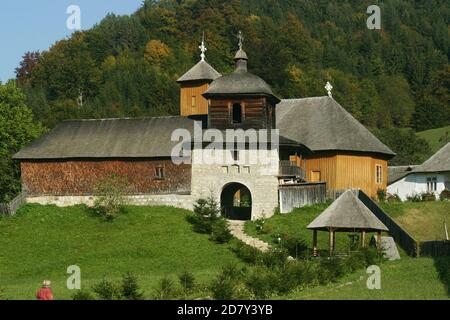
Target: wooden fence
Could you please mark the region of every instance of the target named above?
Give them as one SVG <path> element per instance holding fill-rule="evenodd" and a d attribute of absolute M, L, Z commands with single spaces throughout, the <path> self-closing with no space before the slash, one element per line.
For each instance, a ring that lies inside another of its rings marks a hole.
<path fill-rule="evenodd" d="M 444 256 L 450 256 L 450 241 L 446 240 L 418 241 L 412 237 L 409 233 L 400 226 L 388 215 L 369 197 L 362 191 L 358 191 L 358 197 L 375 215 L 378 219 L 384 223 L 389 230 L 389 232 L 397 244 L 405 250 L 407 254 L 414 257 L 427 256 L 433 257 Z"/>
<path fill-rule="evenodd" d="M 326 192 L 326 183 L 303 183 L 301 184 L 292 184 L 280 185 L 279 189 L 280 207 L 280 213 L 288 213 L 292 212 L 295 208 L 299 208 L 304 206 L 309 205 L 320 203 L 324 203 L 327 199 Z"/>
<path fill-rule="evenodd" d="M 26 193 L 21 193 L 21 194 L 11 201 L 12 202 L 6 203 L 0 203 L 0 215 L 13 216 L 20 207 L 26 203 L 26 199 L 27 197 Z"/>
<path fill-rule="evenodd" d="M 450 241 L 448 240 L 436 240 L 432 241 L 421 241 L 420 244 L 419 255 L 422 256 L 438 257 L 439 256 L 450 256 Z"/>
<path fill-rule="evenodd" d="M 400 226 L 387 214 L 369 197 L 362 191 L 358 191 L 358 197 L 374 214 L 380 221 L 384 223 L 389 230 L 389 232 L 394 239 L 396 243 L 400 245 L 404 249 L 408 255 L 415 257 L 419 256 L 418 246 L 418 242 L 406 231 Z"/>

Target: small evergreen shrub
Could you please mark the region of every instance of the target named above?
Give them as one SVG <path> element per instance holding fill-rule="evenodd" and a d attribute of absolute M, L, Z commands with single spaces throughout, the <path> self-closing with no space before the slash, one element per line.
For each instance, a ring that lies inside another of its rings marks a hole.
<path fill-rule="evenodd" d="M 361 269 L 367 266 L 365 253 L 359 250 L 360 251 L 353 252 L 349 257 L 348 256 L 345 263 L 347 264 L 351 272 L 353 272 Z"/>
<path fill-rule="evenodd" d="M 174 298 L 175 296 L 175 291 L 174 282 L 170 279 L 167 277 L 163 277 L 160 281 L 158 285 L 154 290 L 154 299 L 157 300 L 169 300 Z"/>
<path fill-rule="evenodd" d="M 264 233 L 265 223 L 266 223 L 266 219 L 260 218 L 261 219 L 257 219 L 254 223 L 255 223 L 255 228 L 258 234 L 260 234 Z"/>
<path fill-rule="evenodd" d="M 252 293 L 255 298 L 260 300 L 263 299 L 267 299 L 273 292 L 276 287 L 272 284 L 276 281 L 274 274 L 269 269 L 262 267 L 257 267 L 247 276 L 245 280 L 245 284 L 248 290 Z M 275 284 L 278 286 L 278 283 Z"/>
<path fill-rule="evenodd" d="M 231 249 L 238 257 L 239 258 L 243 261 L 250 264 L 256 264 L 262 261 L 262 252 L 257 249 L 246 244 L 239 240 L 234 240 Z"/>
<path fill-rule="evenodd" d="M 95 300 L 95 298 L 93 294 L 90 291 L 86 290 L 76 290 L 75 294 L 72 295 L 72 300 L 86 301 L 90 301 Z"/>
<path fill-rule="evenodd" d="M 440 194 L 440 200 L 445 201 L 445 200 L 449 201 L 450 199 L 450 190 L 444 189 L 446 190 L 443 190 Z"/>
<path fill-rule="evenodd" d="M 428 193 L 424 193 L 421 195 L 421 199 L 423 202 L 432 201 L 436 201 L 436 196 L 435 194 L 431 192 L 426 192 Z"/>
<path fill-rule="evenodd" d="M 183 289 L 184 293 L 187 294 L 193 292 L 195 287 L 195 278 L 194 274 L 186 269 L 179 275 L 178 279 L 180 284 Z"/>
<path fill-rule="evenodd" d="M 223 218 L 219 218 L 213 222 L 211 230 L 211 240 L 212 240 L 218 243 L 228 243 L 233 237 L 230 231 L 228 226 L 228 222 L 224 219 Z"/>
<path fill-rule="evenodd" d="M 289 255 L 286 249 L 282 248 L 272 248 L 266 252 L 262 254 L 262 263 L 266 266 L 270 268 L 278 267 L 279 266 L 283 266 L 286 262 Z"/>
<path fill-rule="evenodd" d="M 213 298 L 217 300 L 230 300 L 242 298 L 246 293 L 241 286 L 241 282 L 244 278 L 245 274 L 245 269 L 240 269 L 234 265 L 228 265 L 223 267 L 221 271 L 216 278 L 211 282 L 210 288 Z"/>
<path fill-rule="evenodd" d="M 195 202 L 194 207 L 194 214 L 189 216 L 188 215 L 188 220 L 193 226 L 195 232 L 206 234 L 211 234 L 212 232 L 214 222 L 218 220 L 220 216 L 220 209 L 218 204 L 214 198 L 211 196 L 206 199 L 199 199 Z"/>
<path fill-rule="evenodd" d="M 280 246 L 286 250 L 289 254 L 291 256 L 295 258 L 303 257 L 308 254 L 308 247 L 305 241 L 302 237 L 293 235 L 285 234 L 280 235 L 281 241 Z"/>
<path fill-rule="evenodd" d="M 375 265 L 383 262 L 383 257 L 381 251 L 380 251 L 376 248 L 370 247 L 360 248 L 360 253 L 364 254 L 365 267 L 372 265 Z"/>
<path fill-rule="evenodd" d="M 102 300 L 120 300 L 121 296 L 120 293 L 120 289 L 113 283 L 104 279 L 103 280 L 99 282 L 92 287 L 94 293 Z"/>
<path fill-rule="evenodd" d="M 133 274 L 133 273 L 129 272 L 124 275 L 122 279 L 121 290 L 121 295 L 123 299 L 130 300 L 142 300 L 144 299 L 144 295 L 139 286 L 137 277 Z"/>

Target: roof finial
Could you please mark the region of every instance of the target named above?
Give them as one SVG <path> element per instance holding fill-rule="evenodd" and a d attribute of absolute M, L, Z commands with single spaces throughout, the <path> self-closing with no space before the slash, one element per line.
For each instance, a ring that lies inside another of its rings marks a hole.
<path fill-rule="evenodd" d="M 241 50 L 243 49 L 243 45 L 244 39 L 242 31 L 239 31 L 238 34 L 238 36 L 237 36 L 239 40 L 239 49 Z"/>
<path fill-rule="evenodd" d="M 330 82 L 327 81 L 325 88 L 327 91 L 329 97 L 332 98 L 333 98 L 332 95 L 332 91 L 333 87 Z"/>
<path fill-rule="evenodd" d="M 201 52 L 201 61 L 205 61 L 205 56 L 206 58 L 205 54 L 207 50 L 206 46 L 205 45 L 205 34 L 203 30 L 202 41 L 202 42 L 200 46 L 199 47 L 199 48 Z"/>

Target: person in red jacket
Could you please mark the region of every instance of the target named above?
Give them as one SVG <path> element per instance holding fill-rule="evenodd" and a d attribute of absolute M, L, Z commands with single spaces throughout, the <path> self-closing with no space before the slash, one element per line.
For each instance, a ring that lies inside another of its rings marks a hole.
<path fill-rule="evenodd" d="M 53 300 L 53 293 L 51 287 L 51 283 L 49 280 L 45 280 L 43 283 L 42 287 L 38 290 L 36 294 L 36 298 L 39 300 Z"/>

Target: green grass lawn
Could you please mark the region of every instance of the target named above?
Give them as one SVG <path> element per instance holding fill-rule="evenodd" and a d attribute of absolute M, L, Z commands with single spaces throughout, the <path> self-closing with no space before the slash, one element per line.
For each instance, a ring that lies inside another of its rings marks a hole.
<path fill-rule="evenodd" d="M 449 299 L 450 295 L 448 270 L 450 265 L 449 258 L 434 259 L 430 258 L 410 258 L 399 248 L 402 259 L 398 261 L 386 262 L 381 265 L 382 290 L 369 290 L 366 285 L 367 277 L 365 270 L 345 277 L 336 284 L 311 288 L 291 294 L 283 298 L 292 299 Z M 273 241 L 273 234 L 284 233 L 301 236 L 307 243 L 310 249 L 312 244 L 312 231 L 306 229 L 307 225 L 319 215 L 330 204 L 323 204 L 297 209 L 292 213 L 283 215 L 279 214 L 267 220 L 265 224 L 267 233 L 257 233 L 254 222 L 246 222 L 246 232 L 265 241 Z M 399 204 L 398 206 L 386 205 L 387 211 L 398 218 L 403 211 L 402 204 L 406 212 L 411 207 L 420 209 L 432 216 L 435 210 L 448 213 L 449 203 L 431 203 Z M 328 232 L 318 232 L 318 245 L 323 255 L 327 255 L 328 239 Z M 336 238 L 338 250 L 343 251 L 348 246 L 349 240 L 346 233 L 338 233 Z"/>
<path fill-rule="evenodd" d="M 424 139 L 429 143 L 431 148 L 434 154 L 436 152 L 441 148 L 448 142 L 450 142 L 450 125 L 445 127 L 419 132 L 418 131 L 417 136 Z"/>
<path fill-rule="evenodd" d="M 67 266 L 78 265 L 81 269 L 82 287 L 88 289 L 104 278 L 118 282 L 124 273 L 131 271 L 138 276 L 146 298 L 152 298 L 153 289 L 162 277 L 168 276 L 177 282 L 177 276 L 186 268 L 194 273 L 199 284 L 206 286 L 224 265 L 231 263 L 244 265 L 230 250 L 228 245 L 219 245 L 209 240 L 207 235 L 193 233 L 191 225 L 184 220 L 189 211 L 166 207 L 128 207 L 127 212 L 111 223 L 91 214 L 84 206 L 61 208 L 53 206 L 25 205 L 13 218 L 0 218 L 0 288 L 4 289 L 4 299 L 34 299 L 34 293 L 44 279 L 52 280 L 56 299 L 71 299 L 72 292 L 66 288 Z M 308 289 L 277 298 L 302 299 L 444 299 L 450 297 L 443 283 L 448 283 L 448 274 L 444 281 L 438 277 L 448 271 L 448 265 L 437 272 L 436 261 L 425 258 L 415 259 L 404 256 L 401 261 L 387 262 L 382 265 L 382 291 L 369 291 L 365 285 L 367 276 L 363 271 L 347 276 L 336 284 Z M 299 209 L 289 215 L 277 215 L 266 221 L 267 229 L 272 234 L 280 233 L 299 234 L 311 245 L 312 233 L 305 226 L 326 208 L 325 204 Z M 253 222 L 247 222 L 246 227 L 247 232 L 270 242 L 273 238 L 268 234 L 258 235 Z M 319 232 L 319 247 L 326 253 L 328 236 L 326 232 Z M 347 234 L 338 234 L 337 239 L 338 248 L 344 250 L 348 242 Z M 349 282 L 352 284 L 338 287 Z M 205 297 L 202 292 L 199 297 Z"/>
<path fill-rule="evenodd" d="M 436 201 L 431 202 L 415 202 L 393 203 L 384 203 L 380 205 L 394 220 L 406 230 L 418 241 L 431 240 L 440 240 L 445 239 L 444 227 L 443 222 L 446 221 L 449 229 L 450 227 L 450 202 Z"/>
<path fill-rule="evenodd" d="M 113 280 L 119 280 L 124 272 L 132 271 L 138 276 L 148 298 L 152 296 L 152 289 L 161 278 L 167 275 L 177 282 L 177 275 L 186 268 L 195 274 L 199 282 L 206 283 L 214 277 L 222 265 L 232 262 L 240 263 L 238 259 L 229 249 L 227 245 L 216 244 L 209 240 L 207 235 L 194 233 L 185 218 L 188 211 L 166 207 L 129 207 L 126 213 L 111 223 L 92 215 L 82 206 L 59 208 L 52 206 L 26 205 L 12 218 L 0 218 L 0 287 L 5 289 L 5 298 L 14 299 L 34 299 L 35 292 L 45 278 L 52 281 L 56 299 L 69 299 L 73 293 L 66 288 L 67 266 L 78 265 L 81 269 L 82 287 L 89 288 L 104 277 Z"/>

